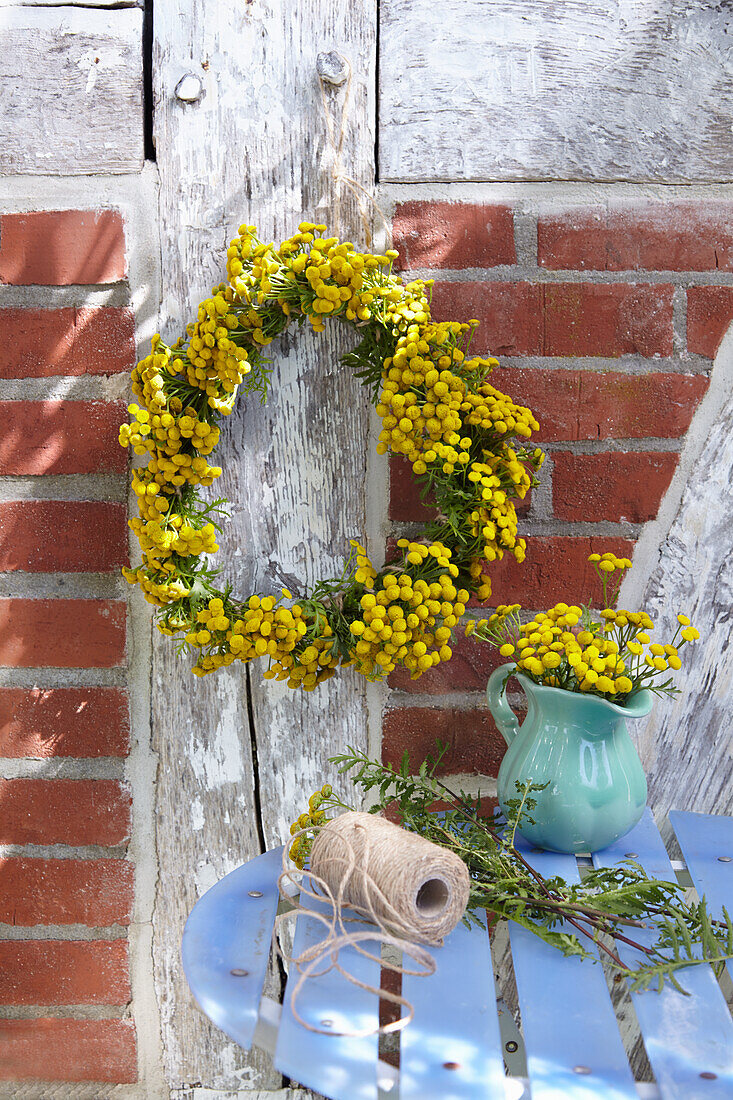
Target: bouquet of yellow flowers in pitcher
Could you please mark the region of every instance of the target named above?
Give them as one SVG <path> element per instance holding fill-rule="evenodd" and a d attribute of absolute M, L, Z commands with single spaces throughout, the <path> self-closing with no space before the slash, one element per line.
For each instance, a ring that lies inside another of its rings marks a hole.
<path fill-rule="evenodd" d="M 622 705 L 636 692 L 647 689 L 658 695 L 675 695 L 678 691 L 673 682 L 673 674 L 683 666 L 678 652 L 687 643 L 699 639 L 699 633 L 686 615 L 678 613 L 676 632 L 668 643 L 652 642 L 653 621 L 647 612 L 613 608 L 623 575 L 631 566 L 631 560 L 608 553 L 593 553 L 588 557 L 601 581 L 604 605 L 596 617 L 592 609 L 562 602 L 522 624 L 519 604 L 499 605 L 490 618 L 469 623 L 465 633 L 497 646 L 501 655 L 515 664 L 516 670 L 540 685 L 596 695 Z"/>

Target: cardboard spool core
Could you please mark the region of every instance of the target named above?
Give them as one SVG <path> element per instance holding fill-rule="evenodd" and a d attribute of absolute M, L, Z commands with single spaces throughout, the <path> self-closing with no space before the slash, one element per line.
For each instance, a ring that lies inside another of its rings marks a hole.
<path fill-rule="evenodd" d="M 443 879 L 434 878 L 426 881 L 421 885 L 417 893 L 415 903 L 416 908 L 421 915 L 428 917 L 434 917 L 440 915 L 445 909 L 449 899 L 449 888 Z"/>

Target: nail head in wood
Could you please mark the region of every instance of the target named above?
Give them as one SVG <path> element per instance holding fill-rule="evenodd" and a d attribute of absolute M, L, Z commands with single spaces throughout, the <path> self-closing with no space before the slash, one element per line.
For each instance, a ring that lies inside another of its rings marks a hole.
<path fill-rule="evenodd" d="M 349 72 L 349 63 L 343 55 L 336 51 L 320 52 L 317 57 L 317 71 L 320 78 L 326 83 L 336 86 L 342 85 L 347 79 Z"/>
<path fill-rule="evenodd" d="M 175 95 L 178 100 L 185 103 L 191 103 L 195 102 L 201 97 L 203 90 L 203 85 L 201 79 L 193 73 L 187 73 L 180 79 L 175 88 Z"/>

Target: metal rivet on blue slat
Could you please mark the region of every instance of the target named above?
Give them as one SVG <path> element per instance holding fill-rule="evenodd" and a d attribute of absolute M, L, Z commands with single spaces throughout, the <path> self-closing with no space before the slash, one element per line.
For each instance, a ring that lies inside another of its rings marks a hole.
<path fill-rule="evenodd" d="M 624 854 L 626 858 L 630 858 L 634 859 L 638 857 L 638 853 L 636 852 L 628 852 Z"/>
<path fill-rule="evenodd" d="M 250 897 L 255 898 L 259 898 L 263 896 L 262 891 L 253 890 L 248 892 Z"/>
<path fill-rule="evenodd" d="M 583 1065 L 577 1065 L 573 1067 L 573 1072 L 577 1074 L 587 1075 L 593 1073 L 590 1067 Z"/>
<path fill-rule="evenodd" d="M 700 1078 L 708 1080 L 716 1080 L 718 1075 L 712 1072 L 706 1071 L 699 1074 Z"/>
<path fill-rule="evenodd" d="M 460 1064 L 456 1062 L 443 1062 L 443 1068 L 447 1070 L 457 1070 L 460 1068 Z"/>
<path fill-rule="evenodd" d="M 733 857 L 725 856 L 721 857 L 718 857 L 718 861 L 721 862 L 727 863 L 732 861 Z"/>
<path fill-rule="evenodd" d="M 237 968 L 232 968 L 230 971 L 230 975 L 238 977 L 244 977 L 249 976 L 249 971 L 245 969 Z"/>

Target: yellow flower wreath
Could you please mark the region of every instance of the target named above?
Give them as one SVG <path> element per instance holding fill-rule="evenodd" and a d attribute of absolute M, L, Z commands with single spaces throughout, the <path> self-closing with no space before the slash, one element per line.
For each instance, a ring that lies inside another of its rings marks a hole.
<path fill-rule="evenodd" d="M 507 552 L 522 562 L 526 543 L 518 537 L 514 501 L 525 496 L 545 455 L 513 440 L 527 440 L 538 426 L 531 412 L 492 387 L 485 377 L 498 361 L 465 355 L 477 322 L 435 322 L 430 318 L 429 282 L 404 283 L 392 270 L 395 250 L 379 256 L 356 252 L 351 243 L 323 237 L 327 227 L 302 222 L 297 233 L 277 247 L 259 242 L 254 226 L 243 226 L 227 251 L 227 281 L 214 288 L 183 337 L 169 348 L 156 335 L 151 352 L 132 372 L 132 389 L 142 405 L 130 404 L 131 421 L 120 427 L 120 443 L 150 460 L 132 474 L 140 515 L 129 521 L 142 549 L 142 566 L 122 572 L 158 610 L 158 627 L 163 633 L 182 636 L 182 649 L 199 653 L 192 671 L 200 676 L 233 662 L 268 657 L 266 675 L 310 691 L 342 666 L 353 665 L 369 679 L 382 679 L 401 662 L 416 676 L 451 656 L 449 640 L 471 594 L 486 600 L 492 591 L 483 568 Z M 266 397 L 270 366 L 261 351 L 293 321 L 308 320 L 319 333 L 333 317 L 354 325 L 362 340 L 343 360 L 370 389 L 383 425 L 377 451 L 405 454 L 422 486 L 435 500 L 439 514 L 418 540 L 399 539 L 397 558 L 378 570 L 355 540 L 340 578 L 322 581 L 298 598 L 253 595 L 242 601 L 219 589 L 203 555 L 215 552 L 221 501 L 207 503 L 199 492 L 222 473 L 207 461 L 219 441 L 218 419 L 232 411 L 239 387 Z"/>

